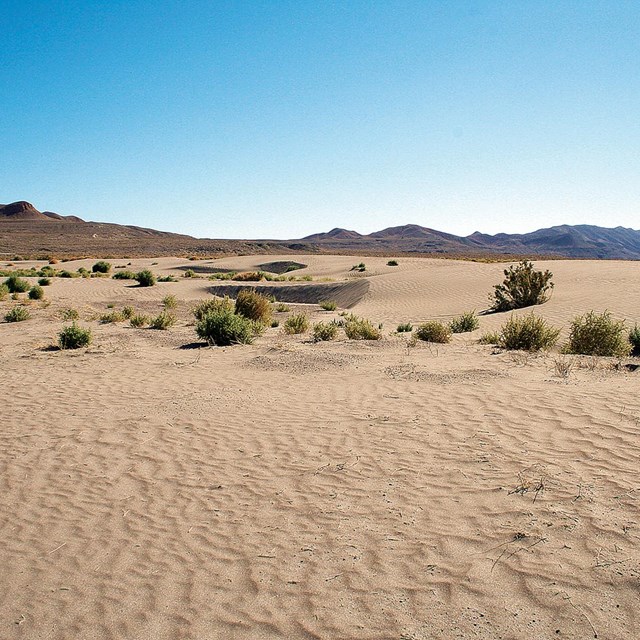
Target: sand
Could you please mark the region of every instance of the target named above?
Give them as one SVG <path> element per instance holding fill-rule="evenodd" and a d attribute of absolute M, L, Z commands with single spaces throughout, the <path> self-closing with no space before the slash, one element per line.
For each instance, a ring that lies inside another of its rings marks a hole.
<path fill-rule="evenodd" d="M 253 345 L 210 349 L 197 344 L 188 308 L 216 283 L 191 278 L 143 289 L 112 279 L 57 279 L 45 290 L 49 306 L 33 303 L 31 321 L 0 324 L 0 379 L 4 398 L 0 426 L 0 639 L 134 639 L 339 638 L 415 640 L 462 638 L 636 638 L 639 629 L 640 527 L 638 522 L 640 431 L 640 375 L 609 360 L 512 353 L 477 344 L 478 335 L 501 326 L 508 314 L 483 316 L 478 332 L 456 335 L 450 345 L 407 344 L 406 336 L 392 334 L 398 322 L 449 318 L 469 309 L 482 310 L 505 265 L 407 258 L 390 268 L 382 258 L 304 256 L 305 274 L 341 281 L 366 276 L 371 286 L 350 311 L 385 324 L 383 341 L 311 343 L 308 336 L 288 336 L 273 327 Z M 631 324 L 640 320 L 639 263 L 554 260 L 535 265 L 553 270 L 556 287 L 551 301 L 534 310 L 565 331 L 573 315 L 605 308 Z M 179 297 L 178 324 L 166 332 L 89 320 L 112 304 L 156 313 L 169 292 Z M 62 323 L 59 310 L 73 305 L 96 338 L 91 348 L 75 351 L 51 350 Z M 159 273 L 181 273 L 185 260 L 133 260 L 132 270 L 151 265 Z M 216 260 L 223 267 L 248 269 L 265 261 L 263 256 Z M 317 320 L 338 317 L 313 305 L 291 305 Z M 364 260 L 368 272 L 355 276 L 348 268 Z M 573 367 L 564 378 L 557 368 L 560 359 Z M 1 315 L 14 303 L 4 300 Z"/>

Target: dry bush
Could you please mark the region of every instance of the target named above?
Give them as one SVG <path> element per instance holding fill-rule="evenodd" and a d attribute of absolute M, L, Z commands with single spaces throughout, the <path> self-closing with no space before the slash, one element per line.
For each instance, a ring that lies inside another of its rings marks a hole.
<path fill-rule="evenodd" d="M 451 341 L 451 330 L 441 322 L 437 321 L 428 321 L 428 322 L 421 324 L 416 330 L 415 334 L 417 338 L 424 341 L 443 344 Z"/>
<path fill-rule="evenodd" d="M 563 348 L 563 352 L 577 354 L 597 356 L 612 356 L 623 357 L 628 356 L 632 349 L 625 327 L 624 321 L 617 321 L 613 319 L 608 311 L 598 314 L 593 310 L 583 315 L 577 317 L 572 321 L 567 344 Z"/>
<path fill-rule="evenodd" d="M 344 325 L 345 333 L 349 339 L 358 340 L 380 340 L 382 336 L 381 330 L 373 325 L 370 320 L 358 317 L 354 315 L 348 315 Z"/>
<path fill-rule="evenodd" d="M 307 332 L 309 328 L 309 320 L 306 314 L 302 313 L 294 314 L 287 318 L 283 326 L 283 331 L 286 333 L 291 335 L 296 334 L 302 334 Z"/>
<path fill-rule="evenodd" d="M 272 316 L 272 307 L 268 298 L 252 289 L 243 289 L 238 294 L 235 303 L 235 313 L 251 320 L 257 321 L 269 326 Z"/>
<path fill-rule="evenodd" d="M 338 330 L 338 325 L 332 322 L 328 323 L 320 322 L 313 325 L 313 338 L 314 342 L 334 340 L 337 336 Z"/>
<path fill-rule="evenodd" d="M 203 319 L 204 316 L 212 312 L 225 311 L 234 312 L 234 302 L 227 296 L 223 298 L 215 298 L 204 300 L 196 304 L 192 310 L 193 314 L 198 321 Z"/>
<path fill-rule="evenodd" d="M 477 329 L 479 325 L 479 321 L 474 311 L 469 311 L 451 320 L 449 324 L 449 328 L 452 333 L 460 333 L 471 332 Z"/>
<path fill-rule="evenodd" d="M 490 297 L 493 311 L 506 311 L 544 303 L 548 298 L 554 285 L 551 281 L 553 275 L 548 269 L 544 272 L 535 270 L 531 261 L 523 260 L 516 267 L 512 265 L 504 271 L 505 278 L 502 284 L 495 285 L 494 292 Z"/>
<path fill-rule="evenodd" d="M 198 322 L 196 326 L 196 332 L 199 337 L 206 340 L 210 345 L 227 346 L 240 343 L 245 344 L 251 344 L 255 333 L 255 323 L 244 317 L 236 314 L 228 309 L 220 308 L 204 315 Z"/>
<path fill-rule="evenodd" d="M 548 325 L 544 319 L 532 313 L 528 315 L 520 317 L 513 315 L 501 329 L 499 339 L 499 346 L 511 350 L 536 351 L 550 349 L 556 344 L 560 330 Z"/>

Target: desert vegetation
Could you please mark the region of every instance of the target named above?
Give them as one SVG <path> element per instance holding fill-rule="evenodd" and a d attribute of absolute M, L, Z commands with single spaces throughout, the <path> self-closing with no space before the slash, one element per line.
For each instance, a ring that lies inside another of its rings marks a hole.
<path fill-rule="evenodd" d="M 157 280 L 155 275 L 149 270 L 142 270 L 136 274 L 135 278 L 138 282 L 140 287 L 147 287 L 154 286 Z"/>
<path fill-rule="evenodd" d="M 257 292 L 253 289 L 243 289 L 238 293 L 235 303 L 235 313 L 244 317 L 267 325 L 271 322 L 272 308 L 270 300 L 265 296 Z"/>
<path fill-rule="evenodd" d="M 492 302 L 492 310 L 500 312 L 542 304 L 547 300 L 554 286 L 552 279 L 553 275 L 549 270 L 543 271 L 535 270 L 531 261 L 523 260 L 517 266 L 512 265 L 504 271 L 505 278 L 501 284 L 495 285 L 493 294 L 489 297 Z"/>
<path fill-rule="evenodd" d="M 88 346 L 92 340 L 92 334 L 90 329 L 80 327 L 74 322 L 73 324 L 62 329 L 58 335 L 58 347 L 63 350 L 68 349 L 76 349 Z"/>
<path fill-rule="evenodd" d="M 381 328 L 374 326 L 370 320 L 351 314 L 345 317 L 344 328 L 347 338 L 354 340 L 380 340 L 382 336 Z"/>
<path fill-rule="evenodd" d="M 31 317 L 29 310 L 25 307 L 20 305 L 14 307 L 7 312 L 4 317 L 6 321 L 11 323 L 15 322 L 19 322 L 27 320 Z"/>
<path fill-rule="evenodd" d="M 552 348 L 557 342 L 560 330 L 551 326 L 542 318 L 531 313 L 524 316 L 512 315 L 499 332 L 498 346 L 510 350 L 520 350 L 534 352 Z"/>
<path fill-rule="evenodd" d="M 284 323 L 283 327 L 283 331 L 287 334 L 293 335 L 306 333 L 309 329 L 309 321 L 308 316 L 304 313 L 296 313 L 288 317 Z"/>
<path fill-rule="evenodd" d="M 479 327 L 479 321 L 474 311 L 470 311 L 464 313 L 457 317 L 452 319 L 449 324 L 449 328 L 452 333 L 460 333 L 471 332 L 475 330 Z"/>
<path fill-rule="evenodd" d="M 333 340 L 337 337 L 338 331 L 338 325 L 334 322 L 318 322 L 313 325 L 313 341 L 316 342 Z"/>
<path fill-rule="evenodd" d="M 571 324 L 568 341 L 563 348 L 564 353 L 569 353 L 596 356 L 612 356 L 623 357 L 629 355 L 632 349 L 632 344 L 629 340 L 629 335 L 626 329 L 624 321 L 614 320 L 608 311 L 599 314 L 591 311 L 574 319 Z"/>
<path fill-rule="evenodd" d="M 203 315 L 196 325 L 196 332 L 199 337 L 207 341 L 210 345 L 223 346 L 229 346 L 235 344 L 251 344 L 255 335 L 255 327 L 253 322 L 247 318 L 236 314 L 232 310 L 221 307 L 219 309 L 209 311 Z"/>
<path fill-rule="evenodd" d="M 104 261 L 99 261 L 92 265 L 92 272 L 97 273 L 108 274 L 111 269 L 111 263 Z"/>
<path fill-rule="evenodd" d="M 450 342 L 451 338 L 451 329 L 440 321 L 434 321 L 429 321 L 419 325 L 415 332 L 415 336 L 419 339 L 427 342 L 440 343 L 442 344 Z"/>

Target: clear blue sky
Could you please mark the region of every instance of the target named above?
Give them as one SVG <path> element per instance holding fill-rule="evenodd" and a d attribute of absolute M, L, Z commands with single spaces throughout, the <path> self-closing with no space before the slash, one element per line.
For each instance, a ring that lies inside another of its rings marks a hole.
<path fill-rule="evenodd" d="M 523 232 L 560 223 L 640 227 L 640 2 L 634 1 L 373 1 L 151 1 L 129 0 L 25 2 L 5 1 L 0 18 L 0 202 L 28 199 L 41 209 L 98 220 L 140 225 L 204 237 L 293 238 L 339 226 L 365 233 L 393 225 L 413 223 L 463 235 L 473 232 Z"/>

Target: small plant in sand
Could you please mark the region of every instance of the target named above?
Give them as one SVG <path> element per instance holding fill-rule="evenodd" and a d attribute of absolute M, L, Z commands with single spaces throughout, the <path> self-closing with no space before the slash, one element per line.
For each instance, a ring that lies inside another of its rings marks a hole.
<path fill-rule="evenodd" d="M 177 308 L 178 304 L 177 296 L 171 294 L 164 297 L 162 301 L 163 306 L 166 310 L 173 309 Z"/>
<path fill-rule="evenodd" d="M 632 347 L 626 330 L 624 321 L 618 321 L 613 319 L 608 311 L 599 314 L 591 311 L 574 319 L 571 324 L 568 342 L 563 348 L 563 352 L 568 353 L 596 356 L 626 357 L 631 351 Z"/>
<path fill-rule="evenodd" d="M 294 334 L 302 334 L 308 331 L 309 327 L 309 320 L 306 314 L 302 313 L 294 314 L 287 318 L 283 326 L 283 331 L 287 334 L 293 335 Z"/>
<path fill-rule="evenodd" d="M 416 330 L 415 334 L 418 339 L 428 342 L 439 343 L 441 344 L 450 342 L 451 338 L 451 330 L 441 322 L 437 321 L 429 321 L 420 325 Z"/>
<path fill-rule="evenodd" d="M 554 286 L 551 280 L 553 275 L 549 270 L 543 271 L 535 270 L 531 261 L 523 260 L 516 267 L 512 265 L 504 271 L 505 278 L 501 284 L 495 285 L 493 293 L 490 297 L 493 311 L 506 311 L 541 304 L 547 300 Z"/>
<path fill-rule="evenodd" d="M 14 275 L 10 275 L 4 283 L 10 293 L 25 293 L 30 289 L 30 285 L 28 281 Z"/>
<path fill-rule="evenodd" d="M 350 270 L 358 272 L 362 272 L 366 271 L 366 267 L 365 263 L 362 262 L 360 263 L 352 266 Z"/>
<path fill-rule="evenodd" d="M 334 340 L 337 336 L 338 332 L 338 325 L 335 323 L 328 323 L 320 322 L 313 325 L 313 338 L 314 342 Z"/>
<path fill-rule="evenodd" d="M 337 303 L 335 301 L 331 300 L 326 300 L 319 302 L 319 305 L 323 310 L 328 311 L 335 311 L 337 307 Z"/>
<path fill-rule="evenodd" d="M 381 330 L 373 325 L 370 320 L 358 317 L 352 314 L 346 317 L 344 325 L 345 334 L 349 339 L 358 340 L 380 340 L 382 336 Z"/>
<path fill-rule="evenodd" d="M 210 299 L 204 300 L 195 305 L 192 310 L 194 317 L 198 320 L 202 320 L 204 316 L 212 312 L 225 311 L 234 312 L 234 302 L 227 296 L 223 298 L 219 298 L 215 297 Z"/>
<path fill-rule="evenodd" d="M 123 308 L 121 312 L 124 319 L 131 319 L 135 314 L 135 310 L 133 306 L 128 305 L 124 307 Z"/>
<path fill-rule="evenodd" d="M 275 319 L 274 318 L 271 322 L 271 328 L 277 328 L 280 324 L 279 320 Z"/>
<path fill-rule="evenodd" d="M 398 266 L 399 264 L 397 260 L 393 259 L 387 262 L 387 266 Z"/>
<path fill-rule="evenodd" d="M 275 307 L 275 311 L 280 313 L 284 312 L 288 312 L 292 309 L 286 304 L 282 303 L 278 303 Z"/>
<path fill-rule="evenodd" d="M 2 300 L 6 299 L 9 293 L 9 288 L 4 284 L 0 284 L 0 300 Z"/>
<path fill-rule="evenodd" d="M 554 372 L 556 376 L 564 379 L 568 378 L 574 366 L 574 361 L 565 357 L 559 357 L 554 360 Z"/>
<path fill-rule="evenodd" d="M 99 316 L 99 322 L 102 324 L 108 324 L 122 322 L 126 319 L 121 312 L 117 311 L 110 311 Z"/>
<path fill-rule="evenodd" d="M 77 310 L 73 308 L 65 308 L 60 311 L 61 318 L 65 321 L 71 321 L 79 319 L 79 314 Z"/>
<path fill-rule="evenodd" d="M 636 355 L 640 355 L 640 327 L 636 324 L 633 329 L 630 330 L 629 335 L 629 341 L 632 347 L 632 354 L 638 356 Z"/>
<path fill-rule="evenodd" d="M 133 314 L 130 319 L 130 325 L 135 328 L 141 328 L 149 324 L 150 319 L 147 315 L 141 314 Z"/>
<path fill-rule="evenodd" d="M 227 346 L 240 343 L 245 344 L 251 344 L 255 334 L 255 324 L 249 319 L 234 313 L 230 310 L 221 308 L 218 310 L 212 311 L 204 315 L 196 324 L 196 332 L 199 337 L 207 341 L 210 345 L 223 346 Z"/>
<path fill-rule="evenodd" d="M 148 287 L 156 285 L 156 276 L 149 270 L 142 270 L 136 274 L 135 278 L 138 282 L 140 287 Z"/>
<path fill-rule="evenodd" d="M 22 306 L 17 306 L 9 310 L 5 315 L 5 320 L 8 322 L 19 322 L 27 320 L 30 318 L 30 312 L 26 307 Z"/>
<path fill-rule="evenodd" d="M 34 285 L 29 291 L 28 295 L 29 299 L 34 300 L 40 300 L 44 298 L 44 289 L 38 285 Z"/>
<path fill-rule="evenodd" d="M 126 270 L 116 272 L 112 275 L 112 279 L 123 280 L 136 280 L 136 274 L 132 271 Z"/>
<path fill-rule="evenodd" d="M 68 349 L 75 349 L 88 346 L 92 340 L 92 334 L 90 330 L 91 329 L 79 327 L 74 321 L 71 326 L 65 327 L 58 335 L 58 347 L 63 350 Z"/>
<path fill-rule="evenodd" d="M 531 313 L 523 316 L 512 315 L 500 331 L 498 345 L 503 348 L 511 350 L 519 350 L 532 352 L 550 349 L 556 344 L 560 330 L 551 326 L 542 318 Z"/>
<path fill-rule="evenodd" d="M 408 333 L 412 331 L 414 326 L 410 323 L 402 323 L 397 326 L 396 332 L 399 333 Z"/>
<path fill-rule="evenodd" d="M 192 269 L 188 269 L 184 272 L 183 277 L 186 278 L 192 278 L 196 277 L 196 272 Z"/>
<path fill-rule="evenodd" d="M 449 327 L 452 333 L 460 333 L 471 332 L 477 329 L 479 325 L 479 321 L 474 311 L 470 311 L 450 320 Z"/>
<path fill-rule="evenodd" d="M 110 272 L 111 267 L 111 263 L 104 261 L 97 261 L 92 267 L 93 273 L 101 273 L 105 274 Z"/>
<path fill-rule="evenodd" d="M 149 325 L 150 329 L 161 330 L 166 330 L 172 326 L 176 323 L 176 317 L 172 314 L 166 311 L 163 311 L 155 317 L 150 320 Z"/>
<path fill-rule="evenodd" d="M 256 272 L 246 272 L 236 273 L 233 278 L 233 280 L 238 281 L 260 281 L 266 278 L 266 274 L 260 270 Z"/>
<path fill-rule="evenodd" d="M 43 287 L 45 286 L 49 286 L 51 283 L 51 279 L 48 277 L 43 277 L 38 280 L 38 285 Z"/>
<path fill-rule="evenodd" d="M 272 313 L 272 307 L 268 298 L 252 289 L 242 289 L 238 294 L 235 303 L 235 313 L 248 319 L 264 323 L 266 325 L 270 324 Z"/>
<path fill-rule="evenodd" d="M 492 345 L 498 345 L 500 341 L 500 336 L 499 332 L 487 332 L 480 337 L 478 341 L 479 344 Z"/>
<path fill-rule="evenodd" d="M 162 283 L 167 282 L 178 282 L 178 280 L 175 276 L 171 275 L 168 275 L 157 278 L 157 281 Z"/>

